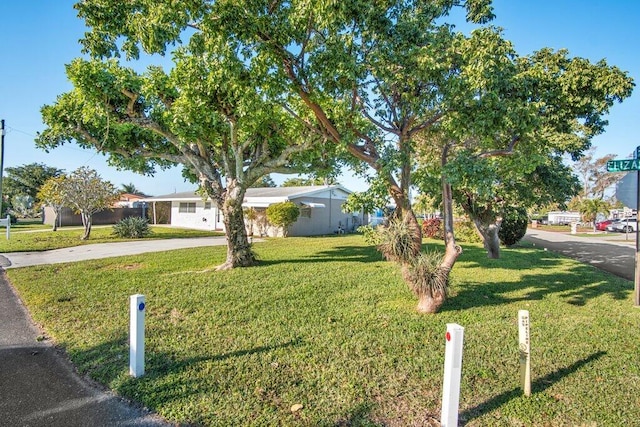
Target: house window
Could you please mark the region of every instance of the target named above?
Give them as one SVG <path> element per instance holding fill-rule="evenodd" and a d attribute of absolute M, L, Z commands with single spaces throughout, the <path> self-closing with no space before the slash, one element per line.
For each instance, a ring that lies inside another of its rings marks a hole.
<path fill-rule="evenodd" d="M 181 202 L 179 205 L 179 212 L 182 213 L 195 213 L 196 211 L 196 203 L 194 202 Z"/>
<path fill-rule="evenodd" d="M 204 207 L 205 210 L 210 210 L 211 208 L 211 202 L 205 202 Z"/>
<path fill-rule="evenodd" d="M 305 206 L 304 205 L 299 208 L 299 210 L 300 214 L 299 217 L 302 218 L 311 218 L 311 207 Z"/>

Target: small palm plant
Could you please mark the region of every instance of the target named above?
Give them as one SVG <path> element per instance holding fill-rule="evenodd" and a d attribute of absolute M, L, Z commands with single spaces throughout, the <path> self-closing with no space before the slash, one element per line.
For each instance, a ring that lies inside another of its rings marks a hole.
<path fill-rule="evenodd" d="M 436 313 L 447 297 L 449 284 L 448 271 L 441 267 L 444 255 L 436 251 L 422 252 L 416 250 L 412 231 L 407 224 L 399 220 L 391 220 L 387 226 L 377 227 L 375 239 L 378 249 L 386 259 L 402 264 L 403 277 L 408 286 L 418 298 L 418 311 L 424 313 Z"/>

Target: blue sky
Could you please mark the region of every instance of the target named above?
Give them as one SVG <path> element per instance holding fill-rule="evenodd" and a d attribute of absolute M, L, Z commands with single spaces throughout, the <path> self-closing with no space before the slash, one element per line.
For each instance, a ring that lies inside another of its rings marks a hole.
<path fill-rule="evenodd" d="M 71 172 L 81 166 L 95 168 L 101 176 L 117 186 L 132 182 L 141 190 L 152 195 L 192 190 L 194 186 L 183 181 L 179 168 L 147 177 L 109 167 L 102 155 L 69 144 L 47 153 L 34 147 L 35 133 L 43 129 L 39 111 L 42 105 L 53 103 L 57 95 L 71 89 L 64 72 L 64 66 L 80 54 L 79 40 L 85 31 L 83 23 L 76 15 L 72 0 L 23 0 L 3 3 L 0 13 L 2 17 L 0 45 L 0 118 L 5 120 L 5 166 L 13 167 L 35 162 L 42 163 Z M 598 0 L 498 0 L 493 3 L 497 17 L 493 24 L 503 28 L 505 37 L 513 42 L 517 52 L 524 55 L 546 46 L 555 49 L 567 48 L 572 56 L 579 56 L 594 61 L 603 59 L 625 71 L 639 83 L 640 79 L 640 33 L 637 29 L 640 22 L 640 0 L 616 0 L 609 2 Z M 613 107 L 606 133 L 594 139 L 598 157 L 611 152 L 621 158 L 628 158 L 640 141 L 637 135 L 640 128 L 640 89 L 636 88 L 632 97 Z M 341 183 L 352 190 L 365 190 L 364 183 L 347 175 L 341 179 Z"/>

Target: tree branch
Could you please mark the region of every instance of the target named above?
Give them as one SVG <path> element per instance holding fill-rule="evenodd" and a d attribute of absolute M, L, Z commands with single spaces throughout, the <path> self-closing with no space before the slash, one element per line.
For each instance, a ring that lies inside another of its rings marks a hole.
<path fill-rule="evenodd" d="M 505 156 L 513 154 L 515 148 L 518 143 L 521 139 L 520 136 L 514 136 L 510 142 L 507 148 L 499 150 L 494 150 L 481 153 L 476 156 L 476 157 L 481 159 L 500 156 Z"/>

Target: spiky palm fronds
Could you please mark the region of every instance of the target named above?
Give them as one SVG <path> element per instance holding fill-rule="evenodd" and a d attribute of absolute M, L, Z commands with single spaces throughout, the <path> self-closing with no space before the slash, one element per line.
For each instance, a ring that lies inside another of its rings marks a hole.
<path fill-rule="evenodd" d="M 449 279 L 449 272 L 440 266 L 444 255 L 436 251 L 427 251 L 420 254 L 413 259 L 413 262 L 405 264 L 403 268 L 403 276 L 408 285 L 417 296 L 428 295 L 432 297 L 436 297 L 441 296 L 445 297 L 448 295 Z"/>
<path fill-rule="evenodd" d="M 405 223 L 400 220 L 390 220 L 388 225 L 377 227 L 378 243 L 377 248 L 383 255 L 386 259 L 404 264 L 411 263 L 415 256 L 414 237 L 411 228 Z"/>

